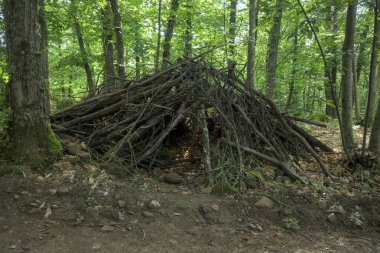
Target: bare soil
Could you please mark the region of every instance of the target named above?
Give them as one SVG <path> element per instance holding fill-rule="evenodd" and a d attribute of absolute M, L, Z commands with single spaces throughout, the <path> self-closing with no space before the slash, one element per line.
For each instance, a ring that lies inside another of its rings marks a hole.
<path fill-rule="evenodd" d="M 372 179 L 378 176 L 375 172 L 369 172 L 349 182 L 336 182 L 326 186 L 317 185 L 309 186 L 288 183 L 265 183 L 259 188 L 247 191 L 242 195 L 238 194 L 219 196 L 211 194 L 201 183 L 201 177 L 196 175 L 183 174 L 184 183 L 177 185 L 166 184 L 161 177 L 168 171 L 157 171 L 151 175 L 134 175 L 120 180 L 108 175 L 94 164 L 80 162 L 74 157 L 66 156 L 47 172 L 33 172 L 26 170 L 23 175 L 7 175 L 0 178 L 0 252 L 199 252 L 288 252 L 297 253 L 316 252 L 380 252 L 380 193 L 370 184 L 365 184 L 367 177 Z M 264 196 L 269 197 L 275 205 L 271 208 L 261 208 L 253 205 Z M 161 207 L 151 207 L 151 200 L 156 200 Z M 335 218 L 329 221 L 327 217 L 335 212 Z"/>

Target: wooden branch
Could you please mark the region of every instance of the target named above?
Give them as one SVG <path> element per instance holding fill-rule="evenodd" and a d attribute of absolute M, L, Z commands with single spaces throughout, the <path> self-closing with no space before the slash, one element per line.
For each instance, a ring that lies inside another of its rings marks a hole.
<path fill-rule="evenodd" d="M 202 130 L 202 138 L 203 156 L 203 160 L 205 172 L 207 180 L 210 180 L 211 176 L 212 166 L 211 168 L 210 149 L 209 133 L 207 125 L 205 108 L 204 104 L 201 104 L 199 109 L 200 123 Z"/>
<path fill-rule="evenodd" d="M 282 115 L 286 118 L 288 118 L 292 120 L 301 122 L 305 123 L 310 124 L 324 128 L 327 128 L 327 124 L 322 122 L 312 120 L 303 118 L 298 116 L 288 114 L 284 114 Z"/>
<path fill-rule="evenodd" d="M 257 157 L 261 159 L 279 167 L 285 174 L 287 176 L 292 179 L 297 180 L 301 180 L 300 176 L 299 176 L 292 171 L 286 163 L 278 160 L 274 158 L 268 156 L 248 147 L 240 146 L 240 148 L 244 151 Z M 225 143 L 234 147 L 237 147 L 237 144 L 222 138 L 221 141 L 225 142 Z"/>

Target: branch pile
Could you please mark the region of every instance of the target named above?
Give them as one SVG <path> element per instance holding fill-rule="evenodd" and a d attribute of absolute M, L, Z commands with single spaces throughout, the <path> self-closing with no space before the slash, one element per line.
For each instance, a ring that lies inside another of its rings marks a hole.
<path fill-rule="evenodd" d="M 325 173 L 329 175 L 328 169 L 319 156 L 317 150 L 331 151 L 328 147 L 293 123 L 290 118 L 281 114 L 270 99 L 253 89 L 246 89 L 241 81 L 230 77 L 214 68 L 204 61 L 186 60 L 141 81 L 130 84 L 125 88 L 116 92 L 101 95 L 84 101 L 66 109 L 56 112 L 51 118 L 53 129 L 58 134 L 68 134 L 86 143 L 89 147 L 110 157 L 115 156 L 122 158 L 125 162 L 134 166 L 146 166 L 154 162 L 157 153 L 162 147 L 168 138 L 176 138 L 175 132 L 186 126 L 192 131 L 196 132 L 195 137 L 203 136 L 203 148 L 204 160 L 217 157 L 216 151 L 204 143 L 212 142 L 212 146 L 223 147 L 232 150 L 238 162 L 237 173 L 242 173 L 248 156 L 252 156 L 256 159 L 264 160 L 276 165 L 292 178 L 300 179 L 294 169 L 295 162 L 300 155 L 308 152 L 316 159 Z M 210 123 L 215 123 L 218 133 L 217 138 L 210 139 L 213 130 Z M 202 122 L 208 122 L 208 130 L 204 126 Z"/>

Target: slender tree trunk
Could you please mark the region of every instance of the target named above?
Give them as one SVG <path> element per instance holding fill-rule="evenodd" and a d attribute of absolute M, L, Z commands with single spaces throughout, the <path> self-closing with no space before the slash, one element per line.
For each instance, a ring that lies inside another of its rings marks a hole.
<path fill-rule="evenodd" d="M 94 97 L 96 94 L 96 89 L 90 65 L 88 60 L 88 56 L 85 48 L 82 34 L 81 29 L 79 22 L 75 20 L 74 23 L 75 28 L 78 41 L 82 57 L 83 64 L 86 74 L 87 82 L 89 93 L 89 97 Z"/>
<path fill-rule="evenodd" d="M 118 70 L 119 85 L 122 86 L 123 80 L 127 79 L 126 78 L 125 62 L 124 57 L 124 46 L 122 29 L 122 25 L 118 4 L 118 0 L 109 0 L 111 7 L 113 15 L 114 20 L 114 24 L 116 43 L 117 58 L 118 66 L 117 70 Z"/>
<path fill-rule="evenodd" d="M 342 122 L 344 122 L 342 129 L 342 135 L 344 139 L 345 144 L 348 149 L 351 149 L 355 147 L 353 136 L 352 125 L 352 106 L 353 77 L 352 68 L 354 56 L 353 54 L 354 50 L 354 46 L 355 28 L 356 19 L 357 3 L 349 3 L 347 10 L 346 23 L 345 34 L 345 38 L 343 46 L 341 87 L 342 87 Z"/>
<path fill-rule="evenodd" d="M 286 106 L 286 111 L 290 109 L 294 101 L 293 102 L 294 99 L 293 98 L 295 94 L 294 89 L 296 73 L 296 66 L 298 54 L 298 28 L 297 26 L 294 33 L 293 48 L 293 56 L 292 71 L 292 75 L 291 80 L 289 86 L 289 93 Z"/>
<path fill-rule="evenodd" d="M 177 17 L 177 13 L 179 6 L 179 0 L 171 0 L 171 4 L 170 13 L 166 28 L 164 41 L 163 48 L 163 68 L 167 68 L 167 61 L 170 61 L 171 47 L 171 42 L 175 25 Z"/>
<path fill-rule="evenodd" d="M 255 0 L 249 0 L 249 23 L 248 38 L 248 42 L 247 63 L 247 83 L 246 81 L 247 88 L 250 87 L 254 87 L 254 71 L 255 53 L 256 35 L 257 35 L 256 31 L 254 31 L 256 27 L 257 13 L 257 1 Z"/>
<path fill-rule="evenodd" d="M 114 60 L 113 55 L 114 51 L 112 39 L 112 20 L 110 19 L 111 15 L 111 10 L 109 5 L 107 4 L 102 11 L 102 17 L 103 32 L 102 37 L 103 51 L 105 76 L 104 79 L 104 88 L 106 93 L 116 90 L 115 75 L 114 64 Z"/>
<path fill-rule="evenodd" d="M 266 73 L 266 92 L 269 97 L 273 97 L 275 87 L 276 79 L 276 72 L 277 58 L 280 36 L 281 24 L 283 8 L 282 5 L 282 0 L 276 0 L 276 6 L 275 11 L 274 22 L 269 35 L 268 47 Z"/>
<path fill-rule="evenodd" d="M 377 111 L 374 118 L 372 131 L 371 132 L 368 149 L 372 152 L 373 152 L 378 155 L 377 156 L 378 160 L 380 159 L 380 100 L 377 109 Z"/>
<path fill-rule="evenodd" d="M 140 31 L 140 25 L 136 24 L 135 27 L 135 46 L 134 50 L 135 56 L 135 64 L 136 76 L 136 80 L 140 80 L 141 76 L 141 57 L 142 49 Z"/>
<path fill-rule="evenodd" d="M 184 57 L 186 58 L 190 58 L 192 54 L 192 37 L 193 39 L 192 32 L 192 0 L 187 0 L 186 7 L 186 21 L 185 40 Z"/>
<path fill-rule="evenodd" d="M 11 110 L 12 108 L 11 135 L 11 143 L 10 147 L 12 156 L 17 162 L 24 163 L 34 166 L 39 166 L 45 164 L 51 155 L 58 154 L 61 150 L 61 146 L 50 128 L 49 119 L 49 92 L 48 83 L 44 80 L 47 76 L 47 73 L 43 73 L 47 70 L 47 48 L 43 48 L 46 44 L 47 34 L 41 34 L 47 32 L 43 6 L 43 2 L 39 0 L 3 0 L 7 56 L 8 54 L 9 91 Z"/>
<path fill-rule="evenodd" d="M 227 59 L 227 62 L 228 76 L 233 77 L 235 69 L 236 63 L 235 59 L 234 61 L 235 49 L 236 28 L 236 24 L 237 4 L 237 0 L 231 0 L 230 2 L 230 6 L 229 27 L 229 42 L 228 46 L 229 50 L 229 55 Z"/>
<path fill-rule="evenodd" d="M 361 75 L 362 70 L 366 63 L 365 60 L 365 55 L 366 57 L 365 51 L 367 47 L 367 45 L 366 41 L 369 29 L 369 27 L 370 26 L 366 25 L 360 37 L 361 37 L 361 41 L 359 46 L 359 50 L 357 58 L 356 70 L 357 74 L 356 73 L 358 83 L 359 83 Z"/>
<path fill-rule="evenodd" d="M 363 139 L 363 146 L 362 153 L 364 153 L 366 142 L 367 124 L 370 118 L 371 112 L 371 103 L 374 103 L 375 98 L 374 94 L 376 90 L 376 81 L 379 79 L 375 77 L 376 68 L 379 76 L 380 66 L 378 66 L 378 60 L 377 56 L 380 44 L 380 22 L 379 18 L 380 10 L 380 0 L 376 0 L 375 18 L 374 31 L 374 35 L 372 49 L 371 62 L 369 83 L 368 92 L 368 97 L 364 130 L 365 128 Z M 369 142 L 369 150 L 376 153 L 379 157 L 380 160 L 380 100 L 377 109 L 373 122 L 373 126 Z"/>
<path fill-rule="evenodd" d="M 358 123 L 361 119 L 360 106 L 360 98 L 358 88 L 357 70 L 356 62 L 354 58 L 353 60 L 352 70 L 353 74 L 353 98 L 355 109 L 355 119 Z"/>
<path fill-rule="evenodd" d="M 336 111 L 333 100 L 333 94 L 331 94 L 331 84 L 335 89 L 337 81 L 337 70 L 338 62 L 337 57 L 338 51 L 336 43 L 331 43 L 327 48 L 326 52 L 328 56 L 327 61 L 325 67 L 325 97 L 326 101 L 325 106 L 325 114 L 332 118 L 336 118 Z M 336 6 L 332 8 L 329 5 L 327 12 L 328 13 L 326 17 L 327 29 L 332 35 L 328 40 L 334 42 L 336 38 L 338 31 L 338 10 Z"/>
<path fill-rule="evenodd" d="M 155 70 L 156 74 L 158 72 L 159 64 L 159 59 L 161 43 L 161 14 L 162 4 L 162 0 L 159 0 L 158 14 L 158 18 L 157 25 L 158 23 L 157 38 L 156 56 L 155 59 Z"/>
<path fill-rule="evenodd" d="M 96 89 L 91 69 L 88 58 L 88 56 L 87 52 L 85 48 L 83 37 L 81 29 L 80 24 L 77 18 L 78 17 L 77 13 L 76 0 L 71 0 L 71 2 L 70 9 L 74 24 L 74 26 L 79 46 L 81 54 L 84 69 L 86 73 L 87 83 L 89 95 L 87 96 L 92 97 L 96 95 Z"/>

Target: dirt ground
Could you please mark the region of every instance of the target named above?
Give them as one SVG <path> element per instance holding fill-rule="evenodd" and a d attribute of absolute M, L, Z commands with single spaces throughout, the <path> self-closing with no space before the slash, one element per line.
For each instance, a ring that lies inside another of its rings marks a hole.
<path fill-rule="evenodd" d="M 161 177 L 168 171 L 160 171 L 151 175 L 136 174 L 123 179 L 118 179 L 107 174 L 94 163 L 84 163 L 73 156 L 66 156 L 46 172 L 26 171 L 21 175 L 7 175 L 0 177 L 0 252 L 180 252 L 287 252 L 291 253 L 322 252 L 380 252 L 380 194 L 371 183 L 379 179 L 376 171 L 366 171 L 350 180 L 341 179 L 329 184 L 302 185 L 288 182 L 266 182 L 256 189 L 247 190 L 245 194 L 215 195 L 202 185 L 200 176 L 183 174 L 184 183 L 176 185 L 166 183 Z M 259 200 L 266 202 L 266 206 L 257 206 Z"/>

